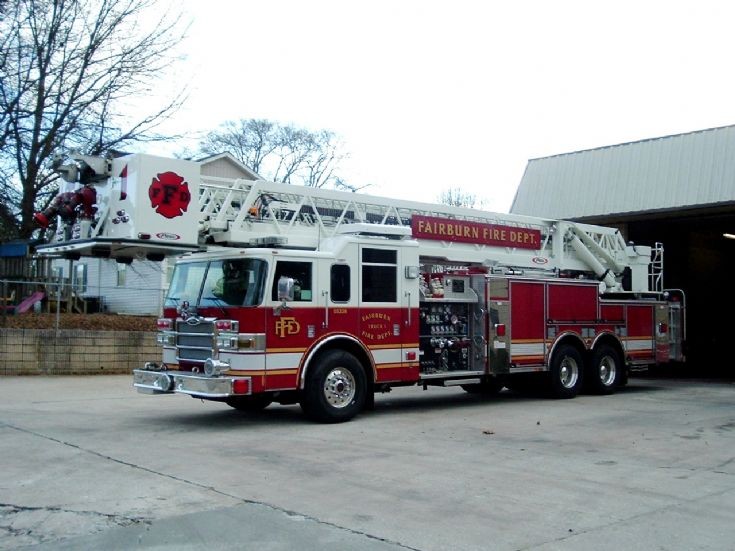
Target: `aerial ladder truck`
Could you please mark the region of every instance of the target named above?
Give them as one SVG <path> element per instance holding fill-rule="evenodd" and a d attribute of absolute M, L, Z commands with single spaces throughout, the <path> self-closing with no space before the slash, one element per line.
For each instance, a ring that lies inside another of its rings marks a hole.
<path fill-rule="evenodd" d="M 325 422 L 341 422 L 372 406 L 375 394 L 399 386 L 458 386 L 471 393 L 491 394 L 503 389 L 532 385 L 557 398 L 573 398 L 583 389 L 596 394 L 611 394 L 626 382 L 630 370 L 683 358 L 684 296 L 679 290 L 664 290 L 660 244 L 652 247 L 627 243 L 617 229 L 605 227 L 263 181 L 235 180 L 202 176 L 197 162 L 138 154 L 111 159 L 80 156 L 57 169 L 74 188 L 61 194 L 36 220 L 44 227 L 57 220 L 55 236 L 38 253 L 72 259 L 89 256 L 118 260 L 177 258 L 157 329 L 163 356 L 134 371 L 133 383 L 139 392 L 154 394 L 178 393 L 225 403 L 239 410 L 259 410 L 272 403 L 299 404 L 310 418 Z"/>

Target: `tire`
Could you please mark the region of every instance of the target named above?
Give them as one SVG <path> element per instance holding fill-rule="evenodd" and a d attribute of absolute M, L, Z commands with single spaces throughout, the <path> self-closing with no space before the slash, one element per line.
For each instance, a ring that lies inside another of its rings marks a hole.
<path fill-rule="evenodd" d="M 552 397 L 560 399 L 568 399 L 573 398 L 578 394 L 581 389 L 583 378 L 583 360 L 579 351 L 573 346 L 565 344 L 559 347 L 554 353 L 550 366 L 550 385 L 549 389 Z"/>
<path fill-rule="evenodd" d="M 352 354 L 338 350 L 332 350 L 316 358 L 309 371 L 302 397 L 301 406 L 306 415 L 313 420 L 325 423 L 335 423 L 348 421 L 363 409 L 366 401 L 367 386 L 365 373 L 360 363 Z"/>
<path fill-rule="evenodd" d="M 471 394 L 483 395 L 484 396 L 492 396 L 496 395 L 504 388 L 504 384 L 495 377 L 490 377 L 479 383 L 473 384 L 461 385 L 462 389 Z"/>
<path fill-rule="evenodd" d="M 229 406 L 239 411 L 248 412 L 253 412 L 260 411 L 269 406 L 272 402 L 269 396 L 260 394 L 256 395 L 235 397 L 228 398 L 226 402 Z"/>
<path fill-rule="evenodd" d="M 592 355 L 590 365 L 586 374 L 585 381 L 586 387 L 591 393 L 604 395 L 613 393 L 620 387 L 624 377 L 625 367 L 618 351 L 614 348 L 608 345 L 603 344 L 596 349 Z"/>

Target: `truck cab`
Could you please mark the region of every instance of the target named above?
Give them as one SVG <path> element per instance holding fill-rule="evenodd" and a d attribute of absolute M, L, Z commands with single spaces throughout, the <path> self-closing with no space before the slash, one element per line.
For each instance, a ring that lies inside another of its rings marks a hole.
<path fill-rule="evenodd" d="M 176 263 L 159 326 L 158 342 L 163 346 L 162 364 L 152 363 L 134 373 L 134 385 L 141 391 L 151 393 L 179 393 L 241 405 L 257 394 L 282 403 L 307 402 L 316 417 L 348 415 L 357 399 L 361 408 L 376 385 L 414 380 L 419 378 L 419 276 L 418 243 L 402 235 L 378 235 L 346 234 L 325 240 L 317 251 L 280 248 L 215 248 L 205 253 L 189 254 Z M 309 400 L 304 397 L 325 358 L 337 355 L 351 367 L 336 367 L 330 377 L 347 380 Z"/>

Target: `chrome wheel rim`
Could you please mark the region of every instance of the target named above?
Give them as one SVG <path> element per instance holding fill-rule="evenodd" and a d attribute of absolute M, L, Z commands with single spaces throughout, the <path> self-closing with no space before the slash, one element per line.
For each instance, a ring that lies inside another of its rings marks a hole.
<path fill-rule="evenodd" d="M 356 391 L 356 385 L 355 380 L 352 374 L 349 370 L 339 367 L 330 371 L 326 377 L 323 390 L 325 398 L 328 404 L 336 408 L 343 408 L 349 405 L 353 401 Z"/>
<path fill-rule="evenodd" d="M 564 388 L 571 389 L 576 385 L 579 375 L 579 367 L 575 359 L 567 356 L 562 359 L 560 367 L 559 376 L 560 382 Z"/>
<path fill-rule="evenodd" d="M 616 363 L 614 358 L 606 354 L 600 361 L 598 375 L 599 373 L 600 380 L 604 386 L 608 386 L 612 385 L 616 377 Z"/>

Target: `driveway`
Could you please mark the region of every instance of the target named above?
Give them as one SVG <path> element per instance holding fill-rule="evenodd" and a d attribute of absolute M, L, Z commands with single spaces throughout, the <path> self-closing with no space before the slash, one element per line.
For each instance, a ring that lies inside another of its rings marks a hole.
<path fill-rule="evenodd" d="M 732 549 L 735 534 L 735 384 L 721 382 L 632 379 L 628 387 L 614 396 L 586 396 L 560 401 L 519 396 L 506 391 L 493 398 L 479 398 L 455 389 L 402 388 L 376 398 L 376 410 L 339 425 L 318 425 L 305 420 L 298 406 L 272 406 L 258 414 L 242 414 L 222 404 L 203 402 L 182 396 L 148 396 L 135 393 L 127 376 L 0 378 L 0 549 L 50 549 L 328 549 L 509 550 Z"/>

